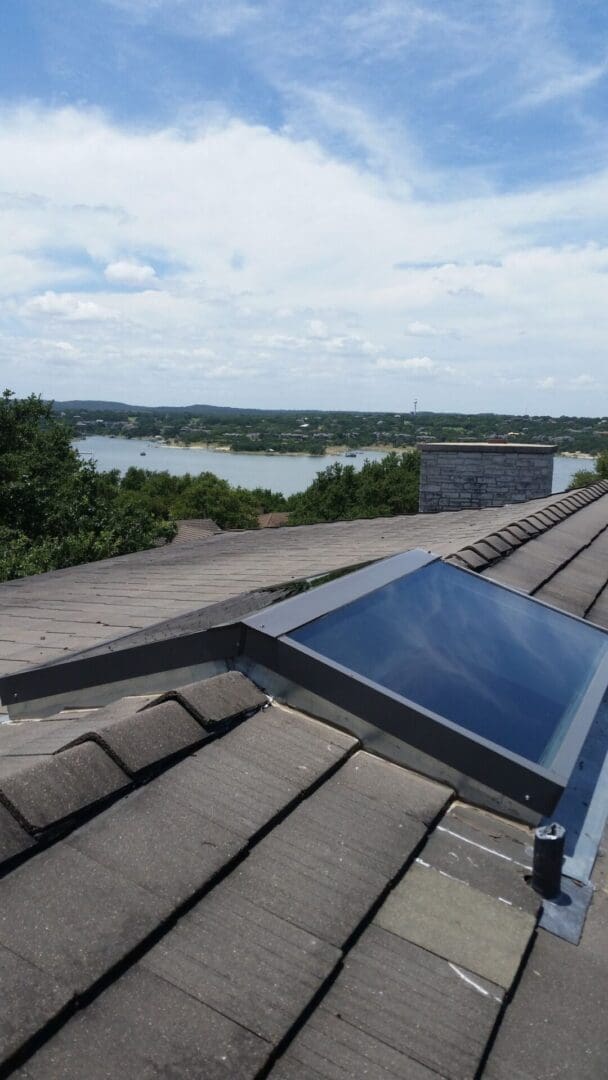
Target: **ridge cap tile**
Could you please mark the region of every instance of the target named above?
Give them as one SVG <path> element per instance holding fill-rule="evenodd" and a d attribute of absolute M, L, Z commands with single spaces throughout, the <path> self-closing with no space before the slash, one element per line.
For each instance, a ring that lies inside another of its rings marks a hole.
<path fill-rule="evenodd" d="M 58 754 L 41 757 L 32 756 L 4 758 L 0 778 L 0 800 L 25 827 L 35 833 L 55 824 L 116 793 L 130 784 L 130 778 L 99 746 L 91 742 L 73 747 Z"/>
<path fill-rule="evenodd" d="M 256 685 L 239 671 L 231 671 L 167 691 L 154 699 L 146 708 L 171 700 L 177 701 L 206 729 L 212 729 L 216 726 L 237 718 L 243 714 L 267 705 L 268 698 Z"/>
<path fill-rule="evenodd" d="M 151 767 L 185 750 L 201 744 L 210 736 L 186 709 L 176 701 L 166 701 L 115 719 L 109 712 L 105 717 L 93 717 L 81 722 L 80 734 L 67 746 L 78 745 L 88 740 L 96 741 L 130 776 L 136 776 Z"/>
<path fill-rule="evenodd" d="M 7 807 L 0 803 L 0 866 L 12 859 L 22 854 L 33 846 L 35 842 L 31 835 L 24 829 Z"/>

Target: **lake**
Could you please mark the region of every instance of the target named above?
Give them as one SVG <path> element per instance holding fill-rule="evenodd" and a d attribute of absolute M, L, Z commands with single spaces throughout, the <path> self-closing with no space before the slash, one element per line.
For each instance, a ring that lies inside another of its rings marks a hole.
<path fill-rule="evenodd" d="M 81 456 L 95 460 L 100 470 L 118 469 L 122 473 L 132 466 L 179 475 L 209 471 L 235 485 L 247 488 L 263 487 L 288 495 L 304 490 L 312 482 L 319 471 L 336 462 L 352 465 L 358 470 L 363 466 L 365 460 L 381 460 L 386 453 L 378 451 L 358 451 L 356 457 L 350 458 L 345 455 L 318 457 L 256 453 L 248 454 L 165 446 L 144 440 L 113 438 L 105 436 L 93 436 L 76 441 L 75 445 Z M 566 490 L 573 474 L 580 469 L 593 468 L 592 461 L 555 456 L 554 461 L 553 492 Z"/>

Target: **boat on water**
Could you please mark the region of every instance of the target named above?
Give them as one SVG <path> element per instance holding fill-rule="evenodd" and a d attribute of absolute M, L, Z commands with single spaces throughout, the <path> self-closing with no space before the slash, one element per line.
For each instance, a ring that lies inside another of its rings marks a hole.
<path fill-rule="evenodd" d="M 146 456 L 146 452 L 145 451 L 141 451 L 140 454 L 140 456 Z"/>

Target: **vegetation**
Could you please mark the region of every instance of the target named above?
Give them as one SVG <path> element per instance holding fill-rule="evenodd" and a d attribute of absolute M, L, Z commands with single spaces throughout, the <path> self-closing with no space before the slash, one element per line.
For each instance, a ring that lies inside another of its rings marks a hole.
<path fill-rule="evenodd" d="M 248 529 L 257 527 L 259 513 L 287 509 L 287 500 L 280 494 L 261 489 L 250 490 L 233 486 L 208 471 L 195 476 L 188 474 L 177 476 L 164 472 L 156 472 L 134 467 L 127 470 L 121 483 L 122 498 L 132 506 L 158 516 L 174 519 L 211 518 L 221 529 Z"/>
<path fill-rule="evenodd" d="M 210 517 L 223 529 L 257 528 L 260 513 L 286 510 L 293 525 L 417 512 L 420 456 L 412 447 L 406 454 L 390 453 L 381 461 L 365 463 L 360 471 L 336 462 L 320 472 L 306 491 L 289 497 L 264 489 L 249 490 L 233 486 L 209 472 L 182 476 L 131 467 L 122 478 L 118 471 L 99 472 L 94 463 L 82 460 L 71 444 L 75 433 L 101 432 L 194 441 L 204 435 L 212 442 L 232 439 L 235 446 L 259 442 L 259 449 L 276 446 L 321 451 L 327 443 L 355 446 L 377 443 L 399 445 L 432 438 L 443 439 L 503 437 L 510 439 L 558 442 L 576 435 L 578 449 L 590 449 L 589 440 L 601 447 L 594 470 L 575 474 L 573 488 L 607 477 L 606 420 L 574 421 L 570 419 L 483 416 L 320 413 L 312 414 L 245 412 L 194 405 L 190 411 L 141 409 L 122 413 L 107 408 L 107 403 L 92 403 L 89 413 L 76 401 L 59 408 L 34 395 L 19 401 L 7 390 L 0 400 L 0 581 L 139 550 L 173 539 L 177 519 Z M 573 434 L 560 436 L 547 428 L 566 429 Z M 233 434 L 225 430 L 228 418 Z"/>
<path fill-rule="evenodd" d="M 414 513 L 418 510 L 419 465 L 419 454 L 414 452 L 406 455 L 389 454 L 382 461 L 366 462 L 360 472 L 356 472 L 353 466 L 347 466 L 337 463 L 318 473 L 316 478 L 306 491 L 291 498 L 289 524 L 303 524 Z"/>
<path fill-rule="evenodd" d="M 574 489 L 584 487 L 602 480 L 608 479 L 608 449 L 599 454 L 595 461 L 595 466 L 594 470 L 583 470 L 576 472 L 572 478 L 570 485 L 570 489 Z"/>
<path fill-rule="evenodd" d="M 0 400 L 0 581 L 135 551 L 171 539 L 175 532 L 175 523 L 122 497 L 119 472 L 98 473 L 93 465 L 82 460 L 71 446 L 71 430 L 53 415 L 51 405 L 34 396 L 19 401 L 6 390 Z"/>
<path fill-rule="evenodd" d="M 560 451 L 598 453 L 608 446 L 608 419 L 596 417 L 562 417 L 416 412 L 384 413 L 242 410 L 202 405 L 150 408 L 107 402 L 64 402 L 54 406 L 78 435 L 103 434 L 134 438 L 153 438 L 184 445 L 223 446 L 235 451 L 323 454 L 328 447 L 341 446 L 352 449 L 385 446 L 397 449 L 415 446 L 416 442 L 500 439 L 511 441 L 555 444 Z"/>
<path fill-rule="evenodd" d="M 20 401 L 7 389 L 0 399 L 0 580 L 7 580 L 144 549 L 174 538 L 177 519 L 210 517 L 223 529 L 257 528 L 259 513 L 288 510 L 290 525 L 415 512 L 417 508 L 419 457 L 415 452 L 402 456 L 392 453 L 380 462 L 366 462 L 359 473 L 352 467 L 335 464 L 320 472 L 306 491 L 288 498 L 266 489 L 248 490 L 232 485 L 210 473 L 180 476 L 131 467 L 122 478 L 118 471 L 99 472 L 93 462 L 83 460 L 72 447 L 72 430 L 43 399 L 34 395 Z"/>

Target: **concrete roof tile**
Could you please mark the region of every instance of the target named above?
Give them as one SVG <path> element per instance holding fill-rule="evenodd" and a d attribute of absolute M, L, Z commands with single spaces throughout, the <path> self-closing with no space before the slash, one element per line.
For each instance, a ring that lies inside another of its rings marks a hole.
<path fill-rule="evenodd" d="M 42 830 L 102 801 L 130 784 L 129 776 L 95 743 L 86 743 L 54 755 L 39 757 L 28 756 L 5 758 L 0 783 L 0 799 L 25 826 L 34 832 Z"/>
<path fill-rule="evenodd" d="M 26 1040 L 32 1037 L 67 1004 L 71 996 L 71 990 L 11 949 L 0 946 L 0 982 L 3 988 L 2 1008 L 0 1015 L 0 1061 L 4 1061 L 18 1050 Z"/>
<path fill-rule="evenodd" d="M 131 775 L 135 775 L 188 749 L 199 745 L 208 737 L 201 725 L 176 701 L 167 701 L 127 715 L 115 715 L 113 706 L 100 710 L 100 714 L 82 722 L 81 733 L 74 742 L 93 738 Z"/>
<path fill-rule="evenodd" d="M 128 796 L 69 836 L 67 843 L 72 848 L 138 886 L 168 901 L 175 907 L 204 886 L 243 846 L 243 839 L 227 826 L 210 820 L 197 810 L 171 798 L 171 791 L 157 783 L 152 783 Z"/>
<path fill-rule="evenodd" d="M 252 903 L 230 877 L 195 906 L 142 960 L 143 966 L 271 1043 L 276 1044 L 284 1038 L 340 962 L 340 951 L 289 922 Z"/>
<path fill-rule="evenodd" d="M 438 1073 L 379 1038 L 319 1006 L 269 1074 L 272 1080 L 348 1080 L 363 1077 L 367 1080 L 437 1080 Z"/>
<path fill-rule="evenodd" d="M 512 985 L 536 924 L 534 916 L 485 895 L 477 889 L 433 869 L 416 864 L 408 872 L 403 880 L 391 893 L 375 917 L 375 924 L 483 977 L 506 990 Z"/>
<path fill-rule="evenodd" d="M 232 875 L 241 892 L 256 903 L 282 917 L 290 919 L 311 933 L 341 948 L 389 883 L 403 867 L 425 835 L 427 826 L 408 815 L 407 808 L 411 806 L 412 792 L 403 783 L 401 805 L 392 765 L 378 761 L 379 768 L 366 767 L 367 754 L 355 754 L 339 772 L 303 802 L 259 844 L 249 857 Z M 381 782 L 383 768 L 387 771 L 389 782 L 385 790 Z M 375 780 L 375 798 L 370 789 Z"/>
<path fill-rule="evenodd" d="M 0 880 L 0 943 L 74 992 L 82 992 L 118 962 L 150 933 L 157 929 L 170 912 L 170 906 L 62 842 L 38 854 Z M 27 1008 L 27 985 L 4 985 L 4 993 L 10 996 L 19 995 L 23 1008 Z"/>
<path fill-rule="evenodd" d="M 83 1012 L 79 1013 L 27 1062 L 22 1075 L 33 1080 L 97 1080 L 120 1077 L 124 1080 L 155 1080 L 160 1077 L 185 1080 L 232 1080 L 256 1076 L 268 1055 L 268 1044 L 167 981 L 140 966 L 136 966 L 115 983 Z"/>
<path fill-rule="evenodd" d="M 0 804 L 0 865 L 28 850 L 35 842 L 32 836 L 28 834 L 6 807 Z"/>
<path fill-rule="evenodd" d="M 176 700 L 207 729 L 262 707 L 268 700 L 265 694 L 240 672 L 233 671 L 172 690 L 155 699 L 152 704 L 170 700 Z"/>
<path fill-rule="evenodd" d="M 324 1010 L 339 1017 L 348 1024 L 450 1080 L 468 1080 L 477 1074 L 478 1066 L 500 1008 L 502 996 L 499 987 L 373 924 L 365 932 L 345 960 L 344 968 L 323 1002 Z"/>

